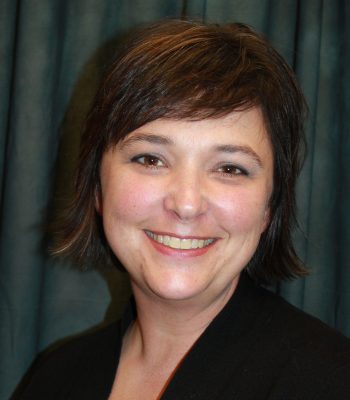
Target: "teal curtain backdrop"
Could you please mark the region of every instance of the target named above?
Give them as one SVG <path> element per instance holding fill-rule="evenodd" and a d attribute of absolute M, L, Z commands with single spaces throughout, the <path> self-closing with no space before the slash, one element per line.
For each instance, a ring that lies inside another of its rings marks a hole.
<path fill-rule="evenodd" d="M 79 271 L 71 265 L 51 259 L 47 254 L 44 225 L 50 215 L 62 206 L 65 197 L 69 192 L 83 118 L 99 81 L 102 69 L 121 35 L 138 24 L 168 17 L 186 17 L 218 22 L 241 21 L 264 33 L 287 59 L 296 71 L 309 103 L 310 115 L 307 127 L 308 157 L 298 185 L 299 216 L 303 233 L 296 232 L 295 238 L 300 254 L 312 271 L 311 277 L 275 287 L 283 296 L 296 305 L 350 335 L 350 212 L 350 175 L 348 171 L 350 152 L 350 139 L 348 119 L 350 112 L 350 25 L 350 2 L 342 0 L 37 0 L 0 0 L 0 177 L 1 181 L 0 228 L 1 235 L 0 254 L 0 399 L 7 399 L 38 352 L 57 341 L 118 317 L 129 295 L 127 278 L 119 271 Z"/>

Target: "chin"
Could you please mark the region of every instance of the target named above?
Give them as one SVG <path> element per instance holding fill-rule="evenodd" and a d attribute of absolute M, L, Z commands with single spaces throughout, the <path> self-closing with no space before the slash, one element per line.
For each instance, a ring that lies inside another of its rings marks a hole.
<path fill-rule="evenodd" d="M 205 291 L 205 284 L 199 285 L 192 282 L 185 282 L 187 281 L 177 279 L 176 281 L 173 280 L 165 282 L 163 281 L 156 284 L 149 284 L 148 287 L 151 292 L 158 297 L 164 300 L 176 300 L 176 301 L 193 299 L 198 296 Z"/>

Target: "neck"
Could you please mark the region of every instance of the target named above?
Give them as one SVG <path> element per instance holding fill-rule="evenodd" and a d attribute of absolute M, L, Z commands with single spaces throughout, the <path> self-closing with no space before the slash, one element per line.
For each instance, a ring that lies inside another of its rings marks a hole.
<path fill-rule="evenodd" d="M 133 287 L 137 310 L 137 319 L 132 327 L 126 336 L 125 342 L 137 350 L 139 356 L 145 361 L 150 360 L 162 362 L 162 359 L 176 358 L 180 360 L 187 352 L 215 317 L 219 313 L 229 300 L 236 288 L 238 282 L 238 278 L 218 296 L 209 298 L 205 298 L 185 300 L 172 300 L 162 299 L 154 295 L 150 295 L 137 287 Z"/>

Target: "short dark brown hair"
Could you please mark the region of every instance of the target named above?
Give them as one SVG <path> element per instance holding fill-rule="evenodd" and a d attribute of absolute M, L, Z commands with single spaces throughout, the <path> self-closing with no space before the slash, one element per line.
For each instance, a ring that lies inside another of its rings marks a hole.
<path fill-rule="evenodd" d="M 81 262 L 87 260 L 100 263 L 114 258 L 104 236 L 100 217 L 95 209 L 95 199 L 100 181 L 100 162 L 105 151 L 117 143 L 135 129 L 158 118 L 188 119 L 195 120 L 225 116 L 235 110 L 242 110 L 257 106 L 261 108 L 273 149 L 274 163 L 274 180 L 273 191 L 270 201 L 271 221 L 266 231 L 262 235 L 257 249 L 247 268 L 249 273 L 257 282 L 264 283 L 305 275 L 305 270 L 296 253 L 291 238 L 291 232 L 296 220 L 295 184 L 301 165 L 301 151 L 304 141 L 303 125 L 306 108 L 304 98 L 291 69 L 274 48 L 261 36 L 245 25 L 238 23 L 220 25 L 176 20 L 157 23 L 143 28 L 131 36 L 119 50 L 116 57 L 103 80 L 86 121 L 76 179 L 75 196 L 71 206 L 63 218 L 55 250 L 56 254 L 70 255 Z"/>

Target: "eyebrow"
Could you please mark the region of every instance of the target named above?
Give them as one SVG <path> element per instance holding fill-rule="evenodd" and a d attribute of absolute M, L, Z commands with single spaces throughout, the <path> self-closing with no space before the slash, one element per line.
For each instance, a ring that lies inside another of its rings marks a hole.
<path fill-rule="evenodd" d="M 249 146 L 237 145 L 230 145 L 227 144 L 223 145 L 219 145 L 215 147 L 216 152 L 230 153 L 243 153 L 249 156 L 255 160 L 259 167 L 262 167 L 262 162 L 260 158 L 257 154 L 257 153 L 252 150 Z"/>
<path fill-rule="evenodd" d="M 149 134 L 145 134 L 141 133 L 127 138 L 121 142 L 121 144 L 120 148 L 123 149 L 132 145 L 135 143 L 140 142 L 147 142 L 152 144 L 167 145 L 173 145 L 174 143 L 172 140 L 166 137 L 159 135 Z"/>
<path fill-rule="evenodd" d="M 165 145 L 174 145 L 174 142 L 170 138 L 160 135 L 150 134 L 144 133 L 140 133 L 130 137 L 126 137 L 121 143 L 120 148 L 121 150 L 133 145 L 134 143 L 141 142 L 147 142 L 152 144 Z M 254 159 L 258 166 L 262 168 L 262 162 L 259 156 L 249 146 L 239 145 L 222 144 L 214 147 L 215 152 L 232 154 L 235 153 L 241 153 L 245 154 Z"/>

